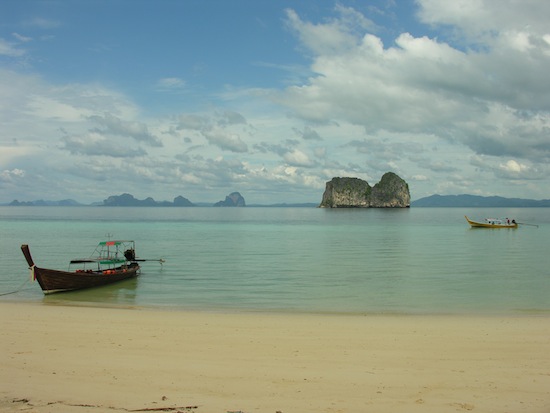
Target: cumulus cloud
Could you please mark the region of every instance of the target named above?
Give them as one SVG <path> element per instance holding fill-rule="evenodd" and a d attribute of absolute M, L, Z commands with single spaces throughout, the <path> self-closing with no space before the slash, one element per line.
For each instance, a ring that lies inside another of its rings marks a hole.
<path fill-rule="evenodd" d="M 223 115 L 222 115 L 218 121 L 218 124 L 226 126 L 229 125 L 246 124 L 247 122 L 244 116 L 241 114 L 237 112 L 233 111 L 224 111 Z"/>
<path fill-rule="evenodd" d="M 113 135 L 117 135 L 131 138 L 138 142 L 144 143 L 149 145 L 159 147 L 163 145 L 159 138 L 150 133 L 146 124 L 140 122 L 130 121 L 125 121 L 109 113 L 106 113 L 101 116 L 99 115 L 90 116 L 90 120 L 103 127 L 102 133 Z"/>
<path fill-rule="evenodd" d="M 203 135 L 207 140 L 211 144 L 217 146 L 223 150 L 240 153 L 244 153 L 248 151 L 248 147 L 246 143 L 237 135 L 233 134 L 229 131 L 224 130 L 219 128 L 213 128 L 210 130 L 204 131 Z"/>
<path fill-rule="evenodd" d="M 79 136 L 62 136 L 63 148 L 73 154 L 92 156 L 105 156 L 119 158 L 133 157 L 145 155 L 145 152 L 140 148 L 129 148 L 112 139 L 109 139 L 99 133 L 92 132 Z"/>
<path fill-rule="evenodd" d="M 44 94 L 37 94 L 35 95 L 31 95 L 27 104 L 27 108 L 32 112 L 33 116 L 63 122 L 75 122 L 82 121 L 83 117 L 89 115 L 94 112 L 88 108 L 69 102 L 63 101 L 63 99 L 59 97 L 51 97 Z"/>
<path fill-rule="evenodd" d="M 294 149 L 294 150 L 287 152 L 283 155 L 284 160 L 290 165 L 293 166 L 309 167 L 314 164 L 307 154 L 298 149 Z"/>
<path fill-rule="evenodd" d="M 19 49 L 15 43 L 7 41 L 7 40 L 0 38 L 0 56 L 19 57 L 24 55 L 25 51 L 21 49 Z"/>
<path fill-rule="evenodd" d="M 205 181 L 208 187 L 224 187 L 233 183 L 237 184 L 246 182 L 249 171 L 247 166 L 242 162 L 237 159 L 231 158 L 218 157 L 214 158 L 196 156 L 198 157 L 180 157 L 180 162 L 175 165 L 175 173 L 176 183 L 180 185 L 184 184 L 204 190 Z"/>
<path fill-rule="evenodd" d="M 190 114 L 185 113 L 178 115 L 176 120 L 177 124 L 177 129 L 181 130 L 185 129 L 196 130 L 198 131 L 206 129 L 210 125 L 210 121 L 208 117 L 204 115 L 196 114 Z"/>
<path fill-rule="evenodd" d="M 17 169 L 8 170 L 4 170 L 0 172 L 0 178 L 4 181 L 10 181 L 14 179 L 15 178 L 21 178 L 25 176 L 25 171 L 20 169 L 15 168 Z"/>
<path fill-rule="evenodd" d="M 158 90 L 165 91 L 169 91 L 180 90 L 184 88 L 186 84 L 186 82 L 182 79 L 175 77 L 169 77 L 167 78 L 163 78 L 158 80 L 156 85 Z"/>
<path fill-rule="evenodd" d="M 398 35 L 394 44 L 384 45 L 380 37 L 368 31 L 368 25 L 352 26 L 363 30 L 349 30 L 342 20 L 316 24 L 301 20 L 294 11 L 287 11 L 287 20 L 305 47 L 313 53 L 312 69 L 316 74 L 305 84 L 288 88 L 277 100 L 292 110 L 294 115 L 305 120 L 319 122 L 349 122 L 360 125 L 373 134 L 385 131 L 434 134 L 442 139 L 465 144 L 477 153 L 498 156 L 505 154 L 521 157 L 536 156 L 541 162 L 550 159 L 547 134 L 550 118 L 550 84 L 546 81 L 550 58 L 548 51 L 546 18 L 550 13 L 550 3 L 532 1 L 533 9 L 510 2 L 480 1 L 456 2 L 420 1 L 420 17 L 432 25 L 450 25 L 461 31 L 473 30 L 474 36 L 467 45 L 454 46 L 447 42 L 425 36 L 416 37 L 409 33 Z M 490 31 L 482 30 L 487 16 Z"/>
<path fill-rule="evenodd" d="M 302 20 L 294 10 L 290 9 L 286 9 L 287 24 L 290 29 L 296 32 L 301 41 L 305 45 L 315 54 L 338 53 L 353 48 L 356 43 L 356 38 L 358 34 L 364 31 L 375 27 L 374 23 L 352 8 L 337 4 L 335 10 L 339 18 L 334 18 L 325 23 L 316 24 Z"/>
<path fill-rule="evenodd" d="M 528 160 L 508 159 L 504 161 L 500 158 L 484 156 L 472 156 L 469 160 L 470 164 L 476 167 L 476 170 L 483 173 L 487 172 L 492 174 L 496 177 L 510 183 L 519 182 L 539 181 L 547 179 L 550 169 L 547 164 L 538 164 Z"/>
<path fill-rule="evenodd" d="M 500 36 L 505 36 L 511 32 L 519 32 L 523 30 L 527 33 L 538 35 L 548 33 L 548 17 L 550 13 L 550 4 L 544 1 L 534 0 L 526 0 L 519 2 L 512 0 L 458 0 L 451 2 L 443 2 L 436 0 L 418 0 L 419 7 L 418 16 L 424 22 L 436 26 L 447 25 L 457 31 L 461 38 L 465 38 L 472 42 L 477 41 L 486 45 L 498 40 Z"/>
<path fill-rule="evenodd" d="M 331 16 L 314 21 L 294 10 L 286 10 L 285 26 L 300 44 L 289 47 L 303 55 L 295 61 L 254 63 L 255 69 L 285 72 L 282 83 L 271 83 L 269 88 L 237 86 L 225 70 L 223 90 L 211 90 L 197 77 L 186 79 L 158 74 L 153 85 L 154 99 L 167 99 L 149 112 L 146 104 L 140 105 L 123 86 L 106 87 L 97 79 L 57 83 L 29 67 L 37 56 L 29 56 L 41 31 L 59 27 L 56 21 L 35 20 L 0 39 L 0 57 L 11 63 L 28 64 L 24 73 L 0 68 L 0 160 L 2 164 L 1 181 L 12 188 L 23 187 L 22 182 L 55 182 L 56 189 L 91 187 L 77 183 L 99 181 L 116 174 L 122 191 L 138 190 L 146 196 L 154 196 L 154 191 L 176 195 L 183 190 L 203 194 L 213 188 L 230 188 L 260 197 L 271 195 L 273 200 L 317 201 L 327 180 L 335 176 L 356 176 L 374 183 L 390 169 L 410 182 L 413 198 L 448 191 L 458 193 L 507 194 L 509 185 L 547 197 L 550 154 L 550 84 L 547 79 L 550 62 L 550 33 L 547 22 L 550 4 L 542 1 L 482 0 L 459 0 L 451 2 L 415 0 L 416 22 L 406 27 L 381 28 L 369 18 L 381 17 L 366 5 L 360 10 L 337 3 Z M 403 6 L 398 2 L 387 2 L 387 13 Z M 139 101 L 146 102 L 147 87 L 139 90 Z M 186 102 L 187 93 L 199 91 L 193 98 Z M 191 104 L 196 106 L 188 112 L 180 112 Z M 126 166 L 129 157 L 140 160 Z"/>
<path fill-rule="evenodd" d="M 507 162 L 499 164 L 494 173 L 499 176 L 507 179 L 516 180 L 536 180 L 541 179 L 544 175 L 539 171 L 524 163 L 519 162 L 515 160 L 508 160 Z"/>
<path fill-rule="evenodd" d="M 31 37 L 22 35 L 18 33 L 14 32 L 13 34 L 12 32 L 12 36 L 22 43 L 26 43 L 31 41 L 33 40 Z"/>
<path fill-rule="evenodd" d="M 317 131 L 312 128 L 308 126 L 305 126 L 303 130 L 301 130 L 295 129 L 296 133 L 302 137 L 302 139 L 307 140 L 319 141 L 323 140 Z"/>
<path fill-rule="evenodd" d="M 61 24 L 58 20 L 50 19 L 38 16 L 25 20 L 22 24 L 27 27 L 32 27 L 42 29 L 53 29 L 59 27 Z"/>

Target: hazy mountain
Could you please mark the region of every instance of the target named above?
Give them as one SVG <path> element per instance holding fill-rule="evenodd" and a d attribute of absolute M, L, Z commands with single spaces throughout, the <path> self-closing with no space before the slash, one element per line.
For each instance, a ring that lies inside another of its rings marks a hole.
<path fill-rule="evenodd" d="M 464 195 L 434 195 L 416 200 L 411 203 L 411 207 L 550 207 L 550 200 L 535 200 L 515 198 L 507 198 L 496 196 L 487 197 L 463 194 Z"/>
<path fill-rule="evenodd" d="M 74 200 L 70 199 L 65 199 L 67 200 L 53 201 L 38 200 L 32 201 L 25 201 L 21 202 L 17 200 L 15 200 L 8 204 L 10 206 L 81 206 L 83 205 Z"/>
<path fill-rule="evenodd" d="M 165 201 L 161 201 L 159 202 L 150 197 L 143 200 L 136 199 L 133 195 L 125 193 L 121 195 L 116 195 L 108 197 L 107 199 L 103 201 L 103 206 L 115 206 L 126 207 L 130 206 L 149 207 L 165 206 L 186 207 L 191 207 L 195 205 L 185 198 L 181 196 L 176 197 L 173 202 Z"/>

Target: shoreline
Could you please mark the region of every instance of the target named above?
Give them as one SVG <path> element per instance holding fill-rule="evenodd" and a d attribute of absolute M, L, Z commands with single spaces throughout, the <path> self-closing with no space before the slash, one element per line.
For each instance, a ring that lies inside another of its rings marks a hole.
<path fill-rule="evenodd" d="M 0 412 L 30 411 L 39 413 L 68 412 L 98 413 L 134 411 L 194 411 L 198 413 L 257 412 L 435 412 L 477 411 L 543 413 L 550 410 L 550 355 L 547 350 L 550 334 L 549 314 L 505 315 L 306 314 L 262 312 L 209 312 L 137 307 L 133 308 L 14 302 L 0 302 L 0 318 L 3 327 L 1 361 Z"/>
<path fill-rule="evenodd" d="M 86 308 L 102 308 L 111 309 L 191 313 L 230 314 L 271 314 L 284 316 L 291 315 L 316 316 L 383 317 L 463 317 L 481 318 L 504 317 L 545 317 L 550 318 L 550 308 L 529 308 L 519 309 L 515 308 L 503 309 L 476 308 L 472 310 L 460 309 L 454 309 L 446 311 L 439 310 L 425 311 L 411 311 L 403 310 L 385 311 L 377 310 L 353 311 L 319 310 L 298 308 L 294 309 L 241 307 L 237 305 L 216 307 L 210 306 L 194 306 L 146 304 L 99 301 L 80 301 L 73 299 L 67 299 L 59 298 L 64 294 L 54 294 L 48 295 L 40 294 L 39 298 L 34 297 L 20 298 L 9 298 L 10 294 L 17 295 L 19 291 L 4 293 L 5 298 L 0 299 L 0 305 L 7 304 L 12 305 L 29 305 Z"/>

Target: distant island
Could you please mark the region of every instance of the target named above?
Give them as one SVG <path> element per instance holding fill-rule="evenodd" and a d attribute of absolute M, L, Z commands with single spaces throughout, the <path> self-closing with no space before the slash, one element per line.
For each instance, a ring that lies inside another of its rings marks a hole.
<path fill-rule="evenodd" d="M 87 204 L 83 204 L 71 199 L 55 201 L 44 200 L 26 201 L 21 202 L 16 200 L 3 206 L 31 206 L 50 207 L 54 206 L 71 207 L 88 206 L 145 207 L 195 207 L 234 206 L 249 207 L 306 208 L 313 208 L 318 207 L 319 203 L 286 203 L 264 204 L 246 204 L 243 197 L 241 201 L 237 191 L 228 195 L 225 200 L 216 203 L 198 202 L 193 203 L 182 196 L 178 196 L 172 201 L 155 201 L 152 197 L 140 200 L 129 194 L 111 196 L 103 201 Z M 508 198 L 497 196 L 488 197 L 472 195 L 439 195 L 435 194 L 411 202 L 410 206 L 415 208 L 434 207 L 485 207 L 489 208 L 510 207 L 520 208 L 525 207 L 550 207 L 550 199 L 538 200 L 514 198 Z"/>
<path fill-rule="evenodd" d="M 234 192 L 225 197 L 227 198 L 223 201 L 219 201 L 212 206 L 217 207 L 245 207 L 246 205 L 245 200 L 241 195 L 239 192 Z"/>
<path fill-rule="evenodd" d="M 11 203 L 7 204 L 7 206 L 83 206 L 83 205 L 74 200 L 70 199 L 65 199 L 67 200 L 53 201 L 38 200 L 32 201 L 23 201 L 21 202 L 17 200 L 12 201 Z"/>
<path fill-rule="evenodd" d="M 109 197 L 101 202 L 95 202 L 91 204 L 83 204 L 71 199 L 56 201 L 47 201 L 43 200 L 27 201 L 22 202 L 15 200 L 10 203 L 4 205 L 11 206 L 72 206 L 76 207 L 81 206 L 88 206 L 129 207 L 230 207 L 243 207 L 247 206 L 244 197 L 238 192 L 232 192 L 222 200 L 215 203 L 198 202 L 194 203 L 182 196 L 178 196 L 172 201 L 156 201 L 152 198 L 148 197 L 142 200 L 135 198 L 133 195 L 126 193 L 119 195 L 113 195 Z M 299 203 L 293 204 L 279 203 L 270 205 L 249 205 L 252 207 L 316 207 L 315 203 Z"/>
<path fill-rule="evenodd" d="M 109 206 L 126 207 L 130 206 L 137 207 L 156 207 L 160 206 L 165 207 L 169 206 L 172 207 L 191 207 L 196 206 L 187 199 L 181 196 L 174 198 L 173 202 L 166 201 L 156 202 L 153 198 L 149 197 L 143 200 L 136 199 L 133 195 L 126 193 L 121 195 L 116 196 L 111 196 L 104 200 L 102 206 Z"/>
<path fill-rule="evenodd" d="M 193 207 L 198 206 L 181 195 L 173 199 L 173 202 L 165 201 L 158 202 L 149 197 L 144 200 L 140 200 L 129 194 L 124 194 L 116 196 L 111 196 L 103 201 L 103 206 L 111 206 L 126 207 L 130 206 L 137 207 Z M 225 200 L 217 202 L 209 206 L 218 207 L 244 207 L 246 204 L 244 197 L 243 198 L 239 192 L 234 192 L 226 196 Z"/>

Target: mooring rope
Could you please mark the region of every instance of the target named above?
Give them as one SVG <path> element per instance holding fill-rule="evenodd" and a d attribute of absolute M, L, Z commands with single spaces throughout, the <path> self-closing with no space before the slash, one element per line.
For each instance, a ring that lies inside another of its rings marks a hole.
<path fill-rule="evenodd" d="M 0 296 L 3 296 L 13 294 L 20 292 L 27 283 L 30 280 L 27 278 L 20 287 L 16 290 L 9 292 L 4 293 L 0 293 Z"/>

